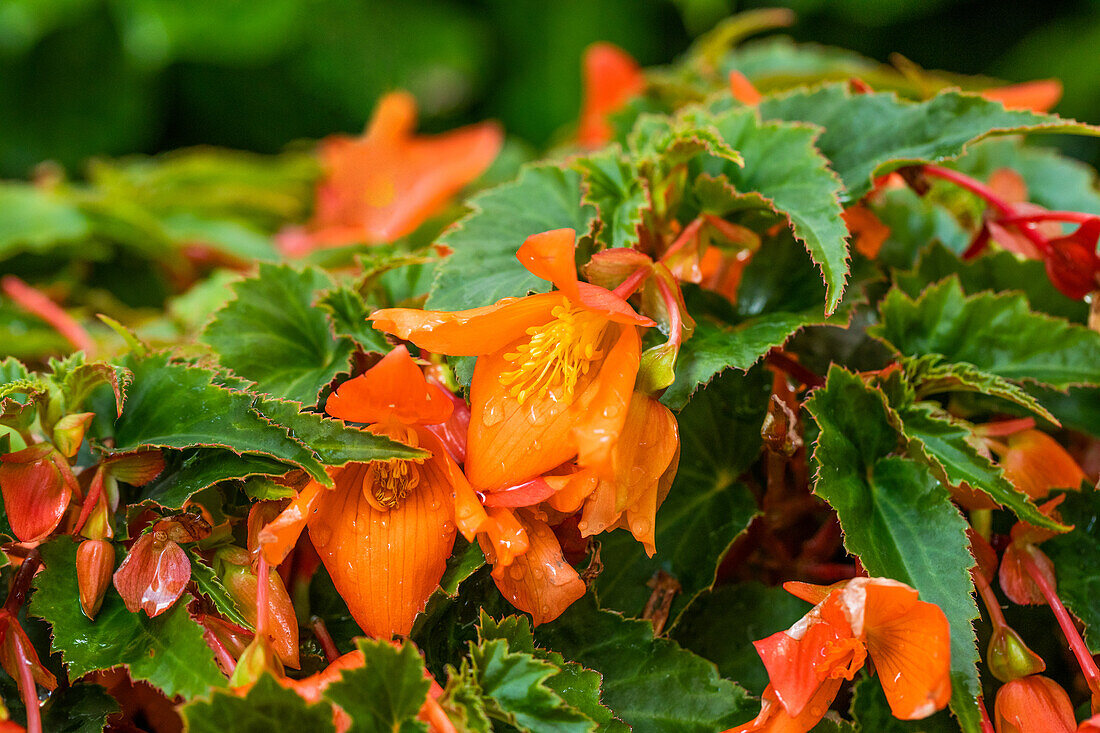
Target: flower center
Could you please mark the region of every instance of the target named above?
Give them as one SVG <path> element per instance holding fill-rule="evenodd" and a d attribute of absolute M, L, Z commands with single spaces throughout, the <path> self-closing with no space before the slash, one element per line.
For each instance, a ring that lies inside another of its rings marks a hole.
<path fill-rule="evenodd" d="M 499 383 L 509 388 L 509 394 L 522 404 L 532 396 L 543 396 L 549 391 L 555 400 L 560 394 L 566 400 L 572 399 L 578 379 L 589 371 L 592 362 L 603 357 L 603 352 L 597 348 L 607 323 L 606 319 L 585 309 L 559 305 L 550 312 L 554 319 L 545 324 L 527 329 L 530 340 L 518 346 L 514 353 L 505 353 L 504 358 L 516 368 L 501 375 Z"/>
<path fill-rule="evenodd" d="M 376 509 L 383 510 L 397 509 L 411 490 L 415 489 L 419 482 L 420 476 L 416 466 L 410 461 L 397 460 L 388 462 L 375 462 L 370 465 L 363 488 L 366 497 Z"/>

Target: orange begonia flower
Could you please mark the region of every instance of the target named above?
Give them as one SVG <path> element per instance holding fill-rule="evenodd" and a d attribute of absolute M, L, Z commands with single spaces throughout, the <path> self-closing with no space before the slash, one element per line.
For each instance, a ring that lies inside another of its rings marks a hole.
<path fill-rule="evenodd" d="M 875 259 L 890 234 L 890 230 L 870 209 L 865 206 L 857 204 L 849 207 L 843 211 L 842 217 L 850 233 L 856 250 L 869 259 Z"/>
<path fill-rule="evenodd" d="M 582 62 L 583 68 L 584 96 L 577 135 L 578 142 L 584 147 L 595 148 L 607 143 L 613 137 L 608 115 L 621 109 L 630 98 L 641 93 L 646 87 L 645 75 L 635 60 L 621 48 L 609 43 L 603 42 L 593 44 L 586 49 Z"/>
<path fill-rule="evenodd" d="M 1012 681 L 1002 686 L 997 692 L 994 711 L 994 722 L 997 733 L 1071 733 L 1077 728 L 1071 702 L 1065 690 L 1051 679 L 1036 674 Z"/>
<path fill-rule="evenodd" d="M 624 426 L 640 360 L 640 327 L 653 326 L 653 320 L 637 314 L 623 298 L 608 290 L 578 280 L 574 259 L 575 231 L 562 229 L 531 236 L 520 248 L 516 256 L 534 275 L 553 282 L 558 291 L 515 299 L 506 299 L 490 306 L 455 312 L 388 309 L 378 311 L 370 317 L 377 329 L 394 334 L 434 353 L 478 356 L 470 390 L 471 412 L 465 469 L 471 485 L 487 493 L 533 479 L 575 458 L 581 469 L 591 469 L 604 478 L 614 480 L 613 451 Z"/>
<path fill-rule="evenodd" d="M 1056 105 L 1061 98 L 1063 91 L 1063 86 L 1059 79 L 1043 79 L 989 89 L 981 92 L 981 96 L 989 100 L 1002 102 L 1007 109 L 1029 110 L 1035 112 L 1047 112 Z"/>
<path fill-rule="evenodd" d="M 390 242 L 408 234 L 443 207 L 460 190 L 483 173 L 495 159 L 503 143 L 503 132 L 495 122 L 485 122 L 436 136 L 415 136 L 416 108 L 414 97 L 406 92 L 394 92 L 381 97 L 363 138 L 333 137 L 322 143 L 321 156 L 325 174 L 318 187 L 314 217 L 303 230 L 290 230 L 279 239 L 287 254 L 302 255 L 316 248 L 361 242 L 370 243 Z"/>
<path fill-rule="evenodd" d="M 843 679 L 851 679 L 870 655 L 894 716 L 904 720 L 922 719 L 943 708 L 950 698 L 950 630 L 945 615 L 936 605 L 918 600 L 917 591 L 900 582 L 884 578 L 856 578 L 828 588 L 793 582 L 784 586 L 791 593 L 816 604 L 810 612 L 788 630 L 754 643 L 771 677 L 759 716 L 733 731 L 809 731 L 825 714 Z"/>
<path fill-rule="evenodd" d="M 444 422 L 450 417 L 453 404 L 442 388 L 428 383 L 405 347 L 397 347 L 364 374 L 342 384 L 326 403 L 326 412 L 334 417 L 370 424 L 369 430 L 430 451 L 431 457 L 421 462 L 401 460 L 352 463 L 332 471 L 335 487 L 329 491 L 311 481 L 291 504 L 258 534 L 258 541 L 268 563 L 276 564 L 286 557 L 304 526 L 309 526 L 311 540 L 357 623 L 371 636 L 382 638 L 409 633 L 415 617 L 439 583 L 456 536 L 455 501 L 467 501 L 475 495 L 444 445 L 425 425 Z"/>
<path fill-rule="evenodd" d="M 1007 449 L 995 441 L 989 441 L 990 446 L 1000 454 L 1000 464 L 1007 479 L 1018 489 L 1029 495 L 1033 499 L 1041 499 L 1047 496 L 1051 490 L 1058 488 L 1078 490 L 1087 476 L 1076 462 L 1058 442 L 1041 430 L 1030 429 L 1010 435 L 1004 445 Z"/>

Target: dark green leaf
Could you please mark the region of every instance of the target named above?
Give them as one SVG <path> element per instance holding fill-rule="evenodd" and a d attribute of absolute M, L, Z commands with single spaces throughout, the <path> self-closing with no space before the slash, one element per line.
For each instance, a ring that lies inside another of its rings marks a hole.
<path fill-rule="evenodd" d="M 905 368 L 908 380 L 912 384 L 917 399 L 936 394 L 968 392 L 999 398 L 1013 403 L 1057 425 L 1057 419 L 1030 394 L 1022 388 L 998 376 L 984 372 L 970 364 L 962 363 L 941 363 L 938 354 L 906 361 Z"/>
<path fill-rule="evenodd" d="M 194 700 L 180 708 L 188 733 L 269 733 L 273 731 L 290 730 L 330 733 L 334 731 L 332 706 L 326 702 L 308 704 L 294 691 L 281 686 L 270 675 L 264 674 L 244 697 L 222 691 L 215 691 L 210 698 Z"/>
<path fill-rule="evenodd" d="M 64 536 L 40 547 L 45 569 L 35 577 L 29 609 L 31 614 L 45 619 L 52 626 L 53 639 L 51 649 L 62 654 L 70 677 L 74 679 L 93 671 L 127 666 L 133 679 L 147 681 L 171 696 L 178 694 L 188 698 L 207 693 L 210 687 L 225 687 L 226 680 L 215 663 L 213 653 L 203 640 L 203 628 L 191 619 L 184 600 L 178 601 L 167 611 L 151 619 L 144 612 L 130 613 L 113 587 L 108 589 L 101 609 L 93 622 L 87 619 L 80 608 L 75 561 L 77 544 Z"/>
<path fill-rule="evenodd" d="M 603 151 L 577 159 L 572 166 L 583 175 L 583 203 L 596 208 L 601 226 L 595 238 L 599 248 L 622 247 L 636 247 L 639 242 L 639 229 L 642 225 L 645 211 L 650 205 L 644 182 L 638 171 L 616 145 Z"/>
<path fill-rule="evenodd" d="M 350 338 L 362 349 L 369 353 L 386 353 L 391 349 L 382 333 L 374 329 L 366 319 L 371 310 L 357 292 L 348 288 L 338 288 L 328 292 L 316 304 L 328 311 L 332 318 L 336 335 Z"/>
<path fill-rule="evenodd" d="M 77 684 L 70 687 L 60 688 L 52 693 L 42 712 L 42 720 L 43 730 L 53 733 L 101 733 L 108 722 L 108 718 L 120 710 L 119 704 L 103 687 L 93 684 Z"/>
<path fill-rule="evenodd" d="M 636 733 L 685 732 L 713 733 L 749 719 L 755 715 L 755 707 L 741 687 L 719 676 L 713 664 L 680 647 L 673 641 L 654 637 L 651 624 L 646 621 L 625 619 L 617 613 L 597 609 L 590 594 L 575 603 L 558 619 L 537 629 L 536 641 L 603 675 L 603 702 Z"/>
<path fill-rule="evenodd" d="M 977 616 L 968 569 L 974 564 L 965 532 L 968 525 L 951 502 L 948 493 L 924 465 L 894 455 L 898 446 L 897 419 L 890 417 L 884 395 L 866 384 L 857 376 L 833 366 L 825 387 L 815 391 L 805 405 L 821 428 L 813 456 L 817 470 L 814 490 L 838 512 L 847 551 L 857 555 L 871 576 L 891 577 L 915 587 L 924 601 L 935 603 L 943 610 L 951 627 L 952 708 L 967 733 L 978 730 L 978 716 L 975 699 L 980 693 L 976 667 L 978 657 L 972 622 Z"/>
<path fill-rule="evenodd" d="M 826 129 L 816 143 L 843 181 L 849 201 L 857 200 L 869 191 L 873 178 L 908 164 L 939 161 L 960 156 L 968 144 L 990 135 L 1020 132 L 1058 132 L 1096 135 L 1096 128 L 1060 118 L 1021 110 L 1005 110 L 1001 103 L 988 101 L 977 95 L 948 91 L 922 102 L 906 102 L 891 93 L 852 94 L 846 84 L 830 84 L 815 90 L 798 90 L 787 95 L 765 98 L 759 106 L 764 119 L 812 122 Z"/>
<path fill-rule="evenodd" d="M 256 382 L 258 390 L 311 405 L 316 402 L 318 391 L 338 373 L 345 370 L 354 347 L 349 339 L 335 338 L 326 312 L 313 306 L 317 292 L 332 287 L 329 279 L 319 271 L 312 269 L 299 272 L 287 266 L 261 264 L 257 276 L 240 282 L 233 288 L 237 297 L 216 313 L 214 321 L 207 326 L 202 339 L 216 351 L 221 363 L 239 376 Z"/>
<path fill-rule="evenodd" d="M 423 661 L 415 646 L 408 642 L 398 648 L 385 641 L 362 639 L 358 642 L 358 649 L 364 654 L 365 666 L 343 671 L 339 680 L 326 688 L 325 697 L 343 709 L 352 720 L 350 733 L 411 733 L 415 731 L 427 731 L 427 725 L 415 719 L 428 693 L 430 681 L 424 677 Z"/>
<path fill-rule="evenodd" d="M 1013 381 L 1032 380 L 1060 388 L 1083 384 L 1100 384 L 1100 334 L 1087 328 L 1031 311 L 1024 295 L 983 293 L 966 297 L 957 276 L 952 277 L 926 290 L 914 300 L 898 289 L 890 290 L 880 306 L 881 323 L 868 329 L 869 334 L 879 338 L 902 354 L 909 356 L 940 354 L 949 362 L 967 362 L 982 370 Z"/>
<path fill-rule="evenodd" d="M 1092 492 L 1066 492 L 1064 503 L 1059 506 L 1059 511 L 1064 518 L 1076 526 L 1072 531 L 1042 543 L 1041 548 L 1055 564 L 1058 593 L 1063 602 L 1085 625 L 1085 638 L 1091 652 L 1100 652 L 1100 609 L 1096 601 L 1100 592 L 1100 493 Z"/>
<path fill-rule="evenodd" d="M 230 450 L 218 448 L 195 448 L 181 451 L 170 450 L 164 452 L 166 463 L 165 470 L 152 481 L 142 486 L 138 501 L 151 501 L 167 509 L 180 509 L 191 496 L 221 481 L 242 479 L 252 476 L 281 476 L 293 470 L 294 466 L 267 456 L 251 454 L 239 455 Z"/>

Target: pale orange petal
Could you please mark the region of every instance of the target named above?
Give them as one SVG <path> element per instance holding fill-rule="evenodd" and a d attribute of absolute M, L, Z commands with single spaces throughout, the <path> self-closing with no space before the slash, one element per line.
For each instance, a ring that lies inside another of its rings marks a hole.
<path fill-rule="evenodd" d="M 874 663 L 893 715 L 902 720 L 915 720 L 925 718 L 946 706 L 951 696 L 950 667 L 950 627 L 940 607 L 920 600 L 905 614 L 883 622 L 876 621 L 874 609 L 876 593 L 868 591 L 866 636 L 868 651 Z"/>
<path fill-rule="evenodd" d="M 527 534 L 529 546 L 527 551 L 513 560 L 507 567 L 497 564 L 492 573 L 495 582 L 503 595 L 517 608 L 531 614 L 534 626 L 555 619 L 586 592 L 586 587 L 576 571 L 563 557 L 560 545 L 554 533 L 545 522 L 528 517 L 520 520 Z"/>
<path fill-rule="evenodd" d="M 278 566 L 293 549 L 302 531 L 305 527 L 314 505 L 324 488 L 316 481 L 311 480 L 277 517 L 261 529 L 257 536 L 259 547 L 269 565 L 273 567 Z"/>
<path fill-rule="evenodd" d="M 579 300 L 577 273 L 575 263 L 575 246 L 576 232 L 572 229 L 564 228 L 540 233 L 528 237 L 517 252 L 516 257 L 529 272 L 542 279 L 551 282 L 568 298 L 575 303 Z"/>
<path fill-rule="evenodd" d="M 635 327 L 621 327 L 619 337 L 604 359 L 597 379 L 598 389 L 586 391 L 578 399 L 575 413 L 579 421 L 573 429 L 575 444 L 578 448 L 577 463 L 583 468 L 593 468 L 604 479 L 614 480 L 612 452 L 622 432 L 639 366 L 641 340 Z"/>
<path fill-rule="evenodd" d="M 325 410 L 330 416 L 362 423 L 378 423 L 394 419 L 406 424 L 437 424 L 447 421 L 453 410 L 452 402 L 443 389 L 427 382 L 420 368 L 413 359 L 404 345 L 395 348 L 362 375 L 342 383 L 326 401 Z"/>
<path fill-rule="evenodd" d="M 1043 499 L 1052 489 L 1061 488 L 1077 490 L 1086 477 L 1079 465 L 1057 441 L 1042 431 L 1032 429 L 1013 434 L 1007 440 L 1008 450 L 999 459 L 1007 479 L 1033 499 Z"/>
<path fill-rule="evenodd" d="M 607 119 L 609 114 L 619 109 L 633 96 L 642 92 L 645 87 L 645 78 L 641 69 L 631 56 L 621 49 L 609 43 L 595 43 L 586 49 L 583 60 L 584 96 L 577 140 L 586 147 L 598 147 L 610 139 L 612 130 Z"/>
<path fill-rule="evenodd" d="M 369 318 L 377 330 L 393 334 L 433 353 L 453 355 L 481 355 L 498 351 L 525 334 L 528 328 L 546 323 L 551 319 L 551 310 L 566 301 L 561 293 L 547 293 L 520 298 L 503 300 L 493 305 L 461 311 L 427 311 L 407 308 L 385 309 L 374 312 Z"/>
<path fill-rule="evenodd" d="M 762 98 L 761 94 L 744 74 L 736 70 L 731 70 L 729 74 L 729 83 L 731 92 L 734 99 L 746 106 L 754 107 L 758 105 Z"/>
<path fill-rule="evenodd" d="M 798 716 L 790 716 L 777 699 L 773 686 L 769 685 L 763 693 L 761 713 L 753 721 L 725 731 L 725 733 L 806 733 L 814 728 L 825 715 L 836 696 L 843 681 L 839 679 L 829 679 L 822 684 L 809 702 Z"/>
<path fill-rule="evenodd" d="M 1017 109 L 1030 110 L 1036 112 L 1047 112 L 1056 105 L 1061 98 L 1063 91 L 1062 83 L 1057 79 L 1046 79 L 1026 82 L 985 90 L 980 94 L 986 99 L 1002 102 L 1007 109 Z"/>
<path fill-rule="evenodd" d="M 559 476 L 546 476 L 543 478 L 557 490 L 547 501 L 547 505 L 564 514 L 571 514 L 578 510 L 584 501 L 597 487 L 599 480 L 593 471 L 579 470 L 567 475 Z"/>

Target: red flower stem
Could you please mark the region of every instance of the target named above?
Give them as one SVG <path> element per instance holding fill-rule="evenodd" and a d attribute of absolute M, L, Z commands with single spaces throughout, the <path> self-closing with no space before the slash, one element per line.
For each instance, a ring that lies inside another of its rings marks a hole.
<path fill-rule="evenodd" d="M 33 579 L 41 563 L 39 552 L 36 548 L 29 552 L 21 565 L 13 581 L 3 608 L 7 612 L 16 617 L 25 600 Z"/>
<path fill-rule="evenodd" d="M 230 675 L 235 668 L 237 661 L 215 634 L 208 629 L 204 629 L 204 638 L 208 645 L 214 652 L 220 667 Z"/>
<path fill-rule="evenodd" d="M 0 279 L 0 286 L 6 295 L 25 311 L 45 321 L 78 350 L 83 350 L 90 359 L 94 356 L 96 349 L 95 342 L 80 324 L 42 292 L 13 275 L 8 275 Z"/>
<path fill-rule="evenodd" d="M 612 291 L 616 295 L 625 300 L 631 296 L 643 283 L 647 277 L 651 274 L 652 270 L 651 266 L 646 266 L 640 268 L 632 273 L 631 275 Z"/>
<path fill-rule="evenodd" d="M 988 612 L 994 631 L 1006 627 L 1007 625 L 1001 606 L 989 583 L 977 568 L 971 569 L 971 574 L 979 594 Z"/>
<path fill-rule="evenodd" d="M 682 249 L 691 241 L 696 237 L 700 229 L 705 222 L 704 216 L 700 215 L 687 225 L 663 254 L 659 261 L 663 263 L 672 255 Z"/>
<path fill-rule="evenodd" d="M 1095 215 L 1082 212 L 1064 211 L 1042 211 L 1031 213 L 1018 213 L 1012 216 L 1000 219 L 1001 223 L 1016 225 L 1026 223 L 1045 221 L 1056 221 L 1072 223 L 1084 223 L 1098 217 Z"/>
<path fill-rule="evenodd" d="M 1002 218 L 1009 218 L 1017 215 L 1016 209 L 987 186 L 957 171 L 926 163 L 922 168 L 925 174 L 944 179 L 970 191 L 983 199 L 999 212 Z M 1047 240 L 1028 223 L 1017 227 L 1023 235 L 1042 252 L 1048 252 L 1050 248 Z"/>
<path fill-rule="evenodd" d="M 103 470 L 101 465 L 96 471 L 90 486 L 88 494 L 82 503 L 81 512 L 72 533 L 74 537 L 79 535 L 99 500 L 102 494 L 103 484 Z"/>
<path fill-rule="evenodd" d="M 338 650 L 323 620 L 318 616 L 313 616 L 310 620 L 310 627 L 321 646 L 325 654 L 327 662 L 331 663 L 337 659 L 340 655 Z"/>
<path fill-rule="evenodd" d="M 266 636 L 268 623 L 269 569 L 269 565 L 264 555 L 260 552 L 257 570 L 258 582 L 256 600 L 257 608 L 256 636 Z"/>
<path fill-rule="evenodd" d="M 679 306 L 679 302 L 666 281 L 662 277 L 657 277 L 656 282 L 658 290 L 669 314 L 669 335 L 668 342 L 678 347 L 682 339 L 682 318 Z"/>
<path fill-rule="evenodd" d="M 984 701 L 983 696 L 978 695 L 977 701 L 981 719 L 981 729 L 982 733 L 995 733 L 995 729 L 989 717 Z"/>
<path fill-rule="evenodd" d="M 41 713 L 31 664 L 23 645 L 24 636 L 16 630 L 12 643 L 19 671 L 19 686 L 27 714 L 27 733 L 42 733 Z M 10 623 L 14 625 L 18 623 L 13 616 Z"/>
<path fill-rule="evenodd" d="M 787 356 L 781 351 L 774 349 L 768 353 L 766 359 L 768 363 L 810 388 L 825 386 L 825 380 L 821 377 L 796 361 Z"/>
<path fill-rule="evenodd" d="M 1100 670 L 1078 631 L 1074 621 L 1058 596 L 1055 589 L 1047 579 L 1031 555 L 1031 547 L 1020 553 L 1021 563 L 1030 578 L 1040 590 L 1055 616 L 1062 631 L 1081 668 L 1090 689 L 1094 695 L 1100 694 Z"/>

